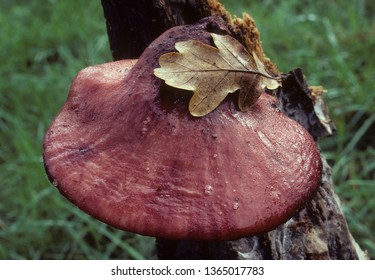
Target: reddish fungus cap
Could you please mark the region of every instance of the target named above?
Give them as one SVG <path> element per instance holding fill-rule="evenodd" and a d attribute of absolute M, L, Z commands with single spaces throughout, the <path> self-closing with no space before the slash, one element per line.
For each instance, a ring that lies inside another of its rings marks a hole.
<path fill-rule="evenodd" d="M 152 73 L 160 54 L 173 45 L 166 46 L 165 40 L 183 32 L 177 28 L 161 37 L 149 47 L 138 61 L 127 60 L 89 67 L 81 71 L 73 81 L 67 101 L 47 132 L 44 141 L 44 161 L 49 178 L 65 197 L 84 211 L 104 222 L 121 229 L 146 235 L 174 239 L 208 240 L 229 240 L 269 231 L 286 221 L 310 199 L 320 185 L 321 177 L 321 159 L 314 141 L 304 128 L 280 112 L 273 97 L 263 94 L 249 112 L 243 113 L 238 111 L 232 100 L 228 99 L 213 112 L 201 118 L 195 118 L 189 115 L 187 93 L 167 91 Z M 210 35 L 204 33 L 204 37 L 208 42 Z"/>

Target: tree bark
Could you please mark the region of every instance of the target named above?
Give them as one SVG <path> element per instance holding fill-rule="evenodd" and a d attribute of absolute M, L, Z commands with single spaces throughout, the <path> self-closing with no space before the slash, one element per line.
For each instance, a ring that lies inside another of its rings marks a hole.
<path fill-rule="evenodd" d="M 149 44 L 166 30 L 174 26 L 191 24 L 202 18 L 213 15 L 220 15 L 211 8 L 210 1 L 180 0 L 128 0 L 124 1 L 120 0 L 102 0 L 102 5 L 107 23 L 107 27 L 112 54 L 115 60 L 127 58 L 138 58 Z"/>
<path fill-rule="evenodd" d="M 367 259 L 367 255 L 361 250 L 353 238 L 348 228 L 346 220 L 341 208 L 339 199 L 335 193 L 331 178 L 331 169 L 323 157 L 323 173 L 322 184 L 314 198 L 308 203 L 304 209 L 289 220 L 272 231 L 261 235 L 248 237 L 233 241 L 223 242 L 200 242 L 181 240 L 173 240 L 157 239 L 156 243 L 159 259 Z M 179 25 L 192 24 L 203 18 L 211 16 L 220 16 L 228 25 L 231 35 L 244 44 L 249 51 L 254 51 L 265 64 L 268 71 L 274 74 L 278 73 L 277 67 L 267 58 L 263 51 L 259 38 L 259 33 L 254 22 L 250 16 L 245 15 L 243 19 L 233 19 L 220 3 L 214 0 L 101 0 L 106 21 L 110 45 L 114 60 L 129 58 L 138 58 L 145 48 L 156 38 L 169 28 Z M 281 89 L 270 93 L 278 98 L 281 110 L 287 115 L 298 122 L 308 130 L 315 140 L 330 135 L 334 132 L 334 126 L 329 120 L 328 114 L 318 88 L 309 88 L 300 68 L 287 73 Z"/>

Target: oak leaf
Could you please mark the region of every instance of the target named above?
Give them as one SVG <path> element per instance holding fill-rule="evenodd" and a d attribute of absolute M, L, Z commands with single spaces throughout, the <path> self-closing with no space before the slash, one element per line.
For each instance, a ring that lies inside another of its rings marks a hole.
<path fill-rule="evenodd" d="M 175 43 L 175 47 L 178 52 L 173 52 L 162 55 L 159 59 L 160 68 L 154 69 L 154 74 L 159 78 L 165 80 L 166 84 L 181 89 L 194 91 L 194 93 L 189 103 L 189 111 L 194 116 L 203 116 L 214 110 L 225 98 L 230 93 L 240 89 L 239 96 L 238 106 L 241 111 L 247 111 L 256 102 L 262 91 L 262 85 L 274 90 L 279 86 L 278 82 L 266 72 L 263 64 L 255 54 L 250 55 L 244 47 L 236 40 L 229 36 L 224 36 L 215 34 L 211 34 L 216 48 L 212 46 L 193 40 L 184 41 Z"/>

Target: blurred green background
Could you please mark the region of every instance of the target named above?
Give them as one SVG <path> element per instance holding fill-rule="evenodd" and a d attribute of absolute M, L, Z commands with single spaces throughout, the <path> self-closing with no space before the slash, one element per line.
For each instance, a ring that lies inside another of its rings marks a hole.
<path fill-rule="evenodd" d="M 146 259 L 155 258 L 153 239 L 116 230 L 88 216 L 65 200 L 49 182 L 44 171 L 42 157 L 42 141 L 45 131 L 65 101 L 72 79 L 79 70 L 90 65 L 111 61 L 111 57 L 100 0 L 90 1 L 79 0 L 71 1 L 46 0 L 22 1 L 1 0 L 0 5 L 0 231 L 0 259 Z M 371 257 L 375 258 L 375 182 L 375 69 L 375 2 L 371 0 L 306 1 L 296 0 L 279 1 L 223 0 L 224 4 L 232 13 L 240 16 L 245 10 L 254 17 L 261 32 L 261 37 L 266 54 L 285 72 L 295 67 L 301 67 L 307 76 L 310 85 L 322 85 L 329 91 L 324 95 L 337 128 L 336 136 L 319 141 L 320 147 L 332 166 L 334 183 L 353 235 L 362 248 L 368 251 Z"/>

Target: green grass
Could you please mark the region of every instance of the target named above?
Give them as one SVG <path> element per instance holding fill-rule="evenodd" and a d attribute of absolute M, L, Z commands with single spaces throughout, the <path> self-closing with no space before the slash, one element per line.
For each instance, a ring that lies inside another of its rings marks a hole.
<path fill-rule="evenodd" d="M 5 0 L 0 2 L 0 56 L 1 60 L 0 75 L 0 259 L 139 259 L 155 257 L 153 239 L 127 233 L 112 228 L 88 216 L 65 200 L 49 182 L 43 168 L 41 143 L 46 129 L 65 101 L 72 78 L 81 68 L 111 60 L 104 20 L 99 0 L 91 1 L 78 0 L 74 1 L 15 1 Z M 249 12 L 257 21 L 266 53 L 283 72 L 298 66 L 303 68 L 311 85 L 322 85 L 328 89 L 326 99 L 338 130 L 336 136 L 319 141 L 321 148 L 333 166 L 335 185 L 353 234 L 362 247 L 375 257 L 375 242 L 372 231 L 375 227 L 375 160 L 375 98 L 374 85 L 375 5 L 372 1 L 296 1 L 233 1 L 224 1 L 230 11 L 239 15 L 244 11 Z"/>

